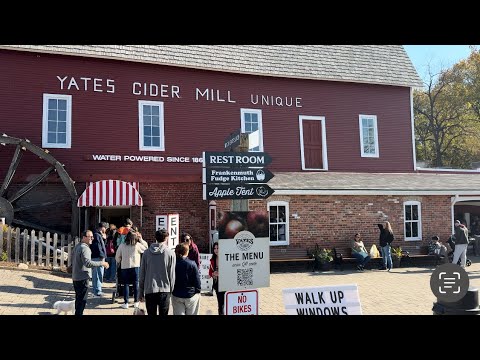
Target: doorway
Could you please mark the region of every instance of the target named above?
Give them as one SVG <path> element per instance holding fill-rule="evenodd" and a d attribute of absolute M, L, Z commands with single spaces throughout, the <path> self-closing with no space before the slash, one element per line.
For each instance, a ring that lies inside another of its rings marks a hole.
<path fill-rule="evenodd" d="M 124 225 L 126 219 L 131 217 L 130 207 L 123 208 L 115 207 L 109 207 L 107 208 L 99 208 L 99 217 L 101 221 L 105 221 L 111 224 L 115 224 L 118 229 Z"/>

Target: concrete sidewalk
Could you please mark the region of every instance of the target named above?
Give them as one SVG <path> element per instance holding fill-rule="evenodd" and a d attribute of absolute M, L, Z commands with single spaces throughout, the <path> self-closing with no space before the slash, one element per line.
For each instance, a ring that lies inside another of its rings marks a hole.
<path fill-rule="evenodd" d="M 358 284 L 363 313 L 369 315 L 404 314 L 427 315 L 432 314 L 432 304 L 436 300 L 430 289 L 429 280 L 434 267 L 412 267 L 394 269 L 390 272 L 375 270 L 360 272 L 352 270 L 320 272 L 271 273 L 270 288 L 259 288 L 259 299 L 260 315 L 285 315 L 282 294 L 282 288 L 319 286 L 341 284 Z M 47 315 L 54 314 L 53 303 L 58 300 L 74 300 L 74 293 L 71 278 L 45 273 L 0 269 L 0 315 Z M 116 299 L 114 304 L 111 300 L 115 284 L 105 283 L 104 288 L 105 295 L 101 298 L 89 298 L 84 315 L 128 315 L 133 313 L 133 309 L 120 309 L 123 298 Z M 472 265 L 466 269 L 470 278 L 470 285 L 480 289 L 480 257 L 471 257 Z M 215 315 L 217 311 L 216 297 L 202 295 L 200 313 L 204 315 Z M 133 304 L 133 296 L 131 296 L 131 304 Z"/>

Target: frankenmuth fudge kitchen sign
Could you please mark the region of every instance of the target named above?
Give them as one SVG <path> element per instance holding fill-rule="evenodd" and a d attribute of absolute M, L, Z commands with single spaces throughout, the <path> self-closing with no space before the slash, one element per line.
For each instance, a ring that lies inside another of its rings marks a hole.
<path fill-rule="evenodd" d="M 293 288 L 283 289 L 283 296 L 286 313 L 288 315 L 362 315 L 362 311 L 358 291 L 356 283 L 350 285 L 341 285 L 317 287 Z"/>
<path fill-rule="evenodd" d="M 240 199 L 266 199 L 274 193 L 274 190 L 265 184 L 275 176 L 265 167 L 271 163 L 272 159 L 269 154 L 262 152 L 249 153 L 217 152 L 204 152 L 203 185 L 204 183 L 203 196 L 203 200 Z"/>
<path fill-rule="evenodd" d="M 221 239 L 218 241 L 219 245 L 219 274 L 219 291 L 231 291 L 251 289 L 262 287 L 268 287 L 270 284 L 270 268 L 269 237 L 257 238 L 249 231 L 239 231 L 233 239 Z"/>

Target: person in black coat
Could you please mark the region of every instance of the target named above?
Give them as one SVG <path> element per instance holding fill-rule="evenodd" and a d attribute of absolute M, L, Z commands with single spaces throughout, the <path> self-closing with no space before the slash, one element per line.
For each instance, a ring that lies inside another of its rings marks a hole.
<path fill-rule="evenodd" d="M 387 220 L 384 225 L 378 224 L 380 230 L 379 243 L 382 250 L 383 263 L 383 267 L 381 270 L 387 269 L 389 272 L 392 268 L 391 247 L 391 243 L 393 242 L 394 238 L 393 232 L 390 224 Z"/>
<path fill-rule="evenodd" d="M 194 261 L 190 260 L 188 257 L 189 250 L 187 242 L 184 242 L 177 245 L 175 251 L 176 255 L 175 280 L 174 288 L 172 294 L 172 303 L 174 315 L 199 315 L 200 303 L 201 282 L 198 268 Z"/>
<path fill-rule="evenodd" d="M 106 235 L 106 230 L 109 226 L 109 224 L 105 222 L 99 222 L 97 229 L 93 233 L 94 239 L 90 245 L 91 253 L 91 257 L 92 261 L 99 261 L 103 262 L 106 258 L 106 249 L 105 245 Z M 104 267 L 94 267 L 92 270 L 92 290 L 95 296 L 103 296 L 102 285 L 104 273 Z"/>

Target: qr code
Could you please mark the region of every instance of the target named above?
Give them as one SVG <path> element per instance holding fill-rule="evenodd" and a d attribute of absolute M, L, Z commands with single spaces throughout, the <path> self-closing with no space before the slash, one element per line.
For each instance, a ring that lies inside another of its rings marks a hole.
<path fill-rule="evenodd" d="M 249 268 L 247 269 L 237 269 L 237 285 L 242 286 L 252 286 L 253 284 L 253 268 Z"/>

